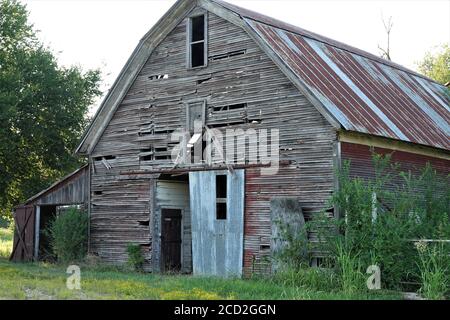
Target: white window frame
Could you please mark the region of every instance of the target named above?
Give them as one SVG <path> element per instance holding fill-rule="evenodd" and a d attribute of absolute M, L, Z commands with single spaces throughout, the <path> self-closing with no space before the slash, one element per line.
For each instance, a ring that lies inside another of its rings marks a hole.
<path fill-rule="evenodd" d="M 207 67 L 208 63 L 208 23 L 207 12 L 203 13 L 198 13 L 194 15 L 188 17 L 187 24 L 187 42 L 186 40 L 187 48 L 187 69 L 198 69 Z M 192 28 L 192 19 L 200 16 L 204 16 L 204 39 L 202 40 L 191 42 Z M 198 43 L 204 43 L 204 64 L 201 66 L 192 67 L 192 54 L 191 49 L 193 44 L 197 44 Z"/>

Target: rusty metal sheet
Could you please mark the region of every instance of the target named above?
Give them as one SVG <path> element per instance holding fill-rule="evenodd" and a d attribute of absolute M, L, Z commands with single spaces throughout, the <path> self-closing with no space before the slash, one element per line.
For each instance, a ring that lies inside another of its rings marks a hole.
<path fill-rule="evenodd" d="M 450 149 L 450 123 L 449 101 L 443 93 L 443 87 L 426 78 L 399 68 L 387 61 L 380 62 L 379 59 L 372 59 L 325 42 L 250 19 L 245 19 L 250 27 L 262 38 L 299 78 L 306 88 L 311 91 L 324 106 L 341 124 L 347 130 L 361 132 L 444 149 Z"/>
<path fill-rule="evenodd" d="M 449 99 L 444 93 L 445 87 L 407 68 L 364 51 L 303 29 L 219 0 L 212 1 L 240 15 L 248 25 L 286 65 L 298 78 L 303 85 L 326 109 L 341 125 L 344 129 L 369 134 L 446 149 L 450 149 L 450 116 Z"/>

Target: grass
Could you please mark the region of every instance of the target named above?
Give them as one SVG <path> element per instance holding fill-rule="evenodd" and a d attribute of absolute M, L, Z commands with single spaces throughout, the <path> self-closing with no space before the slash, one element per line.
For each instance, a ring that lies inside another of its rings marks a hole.
<path fill-rule="evenodd" d="M 9 258 L 9 256 L 12 250 L 13 242 L 12 238 L 13 236 L 13 230 L 9 228 L 0 228 L 0 258 Z"/>
<path fill-rule="evenodd" d="M 164 275 L 132 272 L 110 266 L 86 264 L 81 266 L 81 290 L 69 290 L 66 286 L 67 277 L 66 266 L 46 263 L 12 263 L 1 256 L 0 261 L 0 299 L 159 299 L 166 300 L 187 299 L 212 300 L 229 299 L 246 299 L 264 300 L 289 299 L 401 299 L 400 294 L 386 291 L 366 292 L 348 294 L 341 292 L 327 289 L 328 285 L 318 278 L 319 273 L 313 270 L 312 274 L 320 285 L 311 285 L 311 275 L 302 275 L 305 280 L 298 282 L 299 276 L 295 275 L 291 279 L 282 277 L 253 279 L 225 279 L 213 277 L 199 277 L 184 275 Z M 8 232 L 2 231 L 2 243 L 9 241 L 11 236 Z"/>

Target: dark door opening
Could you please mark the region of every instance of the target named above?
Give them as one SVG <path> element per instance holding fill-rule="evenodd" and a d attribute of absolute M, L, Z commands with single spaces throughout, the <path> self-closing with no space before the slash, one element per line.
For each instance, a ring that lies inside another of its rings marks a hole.
<path fill-rule="evenodd" d="M 39 244 L 38 259 L 42 261 L 52 262 L 56 262 L 56 257 L 52 249 L 49 236 L 49 228 L 51 223 L 56 217 L 57 213 L 57 209 L 55 205 L 44 205 L 40 207 L 40 215 L 39 238 Z"/>
<path fill-rule="evenodd" d="M 162 253 L 161 251 L 162 270 L 165 272 L 179 272 L 181 268 L 181 209 L 166 209 L 161 209 L 162 222 L 161 245 Z"/>

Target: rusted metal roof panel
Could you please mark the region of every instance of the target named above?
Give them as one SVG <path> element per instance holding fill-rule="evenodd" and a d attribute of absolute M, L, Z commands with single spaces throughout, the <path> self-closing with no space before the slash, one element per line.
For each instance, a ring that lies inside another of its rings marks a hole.
<path fill-rule="evenodd" d="M 450 150 L 450 115 L 449 98 L 444 94 L 445 87 L 413 71 L 364 51 L 303 29 L 219 0 L 211 0 L 239 15 L 250 27 L 298 78 L 303 85 L 346 130 L 370 134 Z"/>
<path fill-rule="evenodd" d="M 313 94 L 345 129 L 446 149 L 450 149 L 450 125 L 449 101 L 444 94 L 444 87 L 426 78 L 385 63 L 349 51 L 321 41 L 250 19 L 245 19 L 251 28 L 262 38 L 299 78 L 307 89 Z"/>

